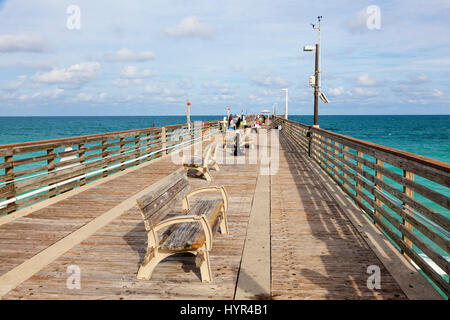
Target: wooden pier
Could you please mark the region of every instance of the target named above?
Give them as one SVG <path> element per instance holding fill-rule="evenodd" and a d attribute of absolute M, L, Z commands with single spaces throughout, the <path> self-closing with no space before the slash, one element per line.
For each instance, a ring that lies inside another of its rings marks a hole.
<path fill-rule="evenodd" d="M 160 128 L 98 136 L 88 136 L 74 140 L 46 142 L 39 145 L 52 150 L 34 161 L 48 161 L 46 171 L 85 159 L 85 144 L 94 139 L 103 158 L 92 170 L 129 160 L 125 155 L 115 162 L 106 158 L 113 153 L 107 145 L 120 146 L 116 154 L 125 150 L 128 135 L 133 146 L 145 144 L 145 150 L 128 147 L 137 161 L 99 172 L 88 182 L 87 171 L 70 168 L 55 173 L 57 180 L 80 177 L 71 184 L 47 190 L 48 195 L 37 194 L 39 200 L 26 202 L 19 211 L 20 201 L 12 202 L 2 209 L 7 214 L 0 218 L 0 299 L 402 299 L 439 299 L 443 298 L 399 250 L 395 247 L 352 199 L 321 166 L 309 156 L 303 140 L 294 139 L 285 122 L 279 119 L 273 124 L 285 126 L 280 132 L 279 151 L 275 175 L 262 174 L 264 166 L 275 166 L 275 163 L 251 162 L 248 154 L 234 157 L 234 161 L 219 161 L 220 171 L 211 170 L 212 181 L 190 176 L 189 181 L 193 188 L 220 185 L 225 186 L 229 196 L 228 222 L 230 234 L 215 237 L 210 255 L 213 282 L 202 283 L 193 256 L 186 254 L 169 257 L 158 265 L 151 280 L 137 280 L 136 275 L 146 251 L 147 236 L 136 201 L 151 185 L 179 168 L 166 151 L 170 141 L 166 128 Z M 5 179 L 14 179 L 13 153 L 42 150 L 31 144 L 0 149 L 0 156 L 4 156 Z M 79 289 L 68 288 L 71 266 L 79 267 L 81 284 Z M 368 285 L 370 265 L 379 268 L 381 279 L 379 288 Z M 217 123 L 210 123 L 200 129 L 201 137 L 197 144 L 209 145 L 211 136 L 204 133 L 209 129 L 217 129 Z M 10 186 L 0 190 L 0 199 L 11 199 L 19 195 Z M 56 153 L 59 157 L 77 154 L 77 159 L 59 165 L 53 162 Z M 219 148 L 218 159 L 224 159 L 233 150 Z M 53 151 L 76 143 L 78 147 L 73 151 Z M 154 150 L 156 157 L 138 158 Z M 40 176 L 39 188 L 50 183 Z M 38 170 L 26 169 L 29 175 Z M 22 188 L 32 184 L 20 182 Z M 27 160 L 18 160 L 19 166 Z M 34 187 L 23 191 L 30 193 Z"/>

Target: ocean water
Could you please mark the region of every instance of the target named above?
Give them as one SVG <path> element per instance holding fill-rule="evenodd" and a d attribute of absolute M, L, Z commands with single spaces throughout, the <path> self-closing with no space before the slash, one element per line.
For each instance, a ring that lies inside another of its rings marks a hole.
<path fill-rule="evenodd" d="M 3 144 L 52 139 L 77 136 L 135 129 L 146 128 L 151 127 L 153 123 L 155 127 L 185 123 L 187 118 L 183 116 L 94 116 L 90 117 L 0 117 L 0 145 Z M 191 121 L 209 121 L 218 119 L 218 116 L 191 116 Z"/>
<path fill-rule="evenodd" d="M 446 162 L 450 162 L 450 115 L 397 115 L 365 116 L 319 116 L 319 126 L 324 129 L 356 138 L 376 143 L 390 147 L 418 154 Z M 313 117 L 292 115 L 288 119 L 310 125 L 313 125 Z"/>

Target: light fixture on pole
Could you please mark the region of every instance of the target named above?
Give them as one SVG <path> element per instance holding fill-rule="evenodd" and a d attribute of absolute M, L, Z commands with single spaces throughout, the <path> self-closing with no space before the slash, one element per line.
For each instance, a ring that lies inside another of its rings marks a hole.
<path fill-rule="evenodd" d="M 188 129 L 189 133 L 191 131 L 190 120 L 190 109 L 191 103 L 188 99 L 187 102 L 187 119 Z"/>
<path fill-rule="evenodd" d="M 285 118 L 287 121 L 288 117 L 288 88 L 285 88 L 281 90 L 286 92 L 285 99 Z"/>

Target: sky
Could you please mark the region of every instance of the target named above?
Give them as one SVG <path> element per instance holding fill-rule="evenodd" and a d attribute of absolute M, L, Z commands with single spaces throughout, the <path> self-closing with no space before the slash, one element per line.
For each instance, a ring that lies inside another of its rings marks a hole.
<path fill-rule="evenodd" d="M 0 116 L 185 115 L 187 98 L 191 101 L 191 115 L 224 115 L 228 106 L 234 114 L 244 109 L 251 113 L 276 107 L 279 114 L 284 112 L 286 87 L 289 94 L 289 114 L 313 114 L 313 89 L 309 84 L 309 76 L 314 75 L 314 52 L 303 52 L 303 46 L 318 43 L 318 32 L 311 26 L 321 14 L 321 90 L 331 103 L 319 103 L 319 114 L 450 114 L 450 0 L 367 1 L 211 0 L 112 1 L 98 0 L 0 0 Z"/>

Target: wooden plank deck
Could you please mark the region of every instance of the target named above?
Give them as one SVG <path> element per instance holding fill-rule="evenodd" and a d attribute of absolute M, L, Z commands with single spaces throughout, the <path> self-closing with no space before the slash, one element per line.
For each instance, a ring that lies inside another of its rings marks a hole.
<path fill-rule="evenodd" d="M 146 251 L 146 236 L 142 219 L 135 204 L 118 216 L 38 270 L 33 270 L 33 275 L 7 292 L 2 299 L 233 299 L 235 295 L 259 169 L 259 164 L 219 164 L 222 170 L 218 172 L 211 170 L 212 182 L 196 178 L 189 178 L 193 188 L 211 185 L 225 185 L 230 198 L 230 206 L 228 216 L 230 235 L 216 235 L 210 257 L 213 277 L 213 282 L 208 284 L 202 283 L 193 257 L 189 255 L 170 256 L 156 268 L 150 281 L 136 280 L 136 273 Z M 293 152 L 287 143 L 281 143 L 278 175 L 271 176 L 270 183 L 271 216 L 270 220 L 271 238 L 271 297 L 275 299 L 406 299 L 404 293 L 352 225 L 309 168 L 306 157 Z M 130 199 L 134 195 L 178 168 L 166 157 L 137 167 L 118 176 L 47 206 L 16 220 L 0 225 L 0 289 L 2 276 L 15 271 L 25 262 L 56 243 L 65 239 L 83 226 Z M 381 267 L 382 290 L 367 289 L 366 282 L 368 275 L 366 271 L 368 265 L 377 265 Z M 66 270 L 69 265 L 78 265 L 81 271 L 81 289 L 68 290 L 66 283 L 68 276 Z"/>
<path fill-rule="evenodd" d="M 309 163 L 310 159 L 306 153 L 299 153 L 289 145 L 288 141 L 281 136 L 281 143 L 283 150 L 280 155 L 278 174 L 271 176 L 271 192 L 272 282 L 272 299 L 406 299 L 398 285 L 351 223 L 311 169 Z M 372 290 L 367 288 L 367 266 L 379 265 L 381 273 L 381 290 Z"/>

